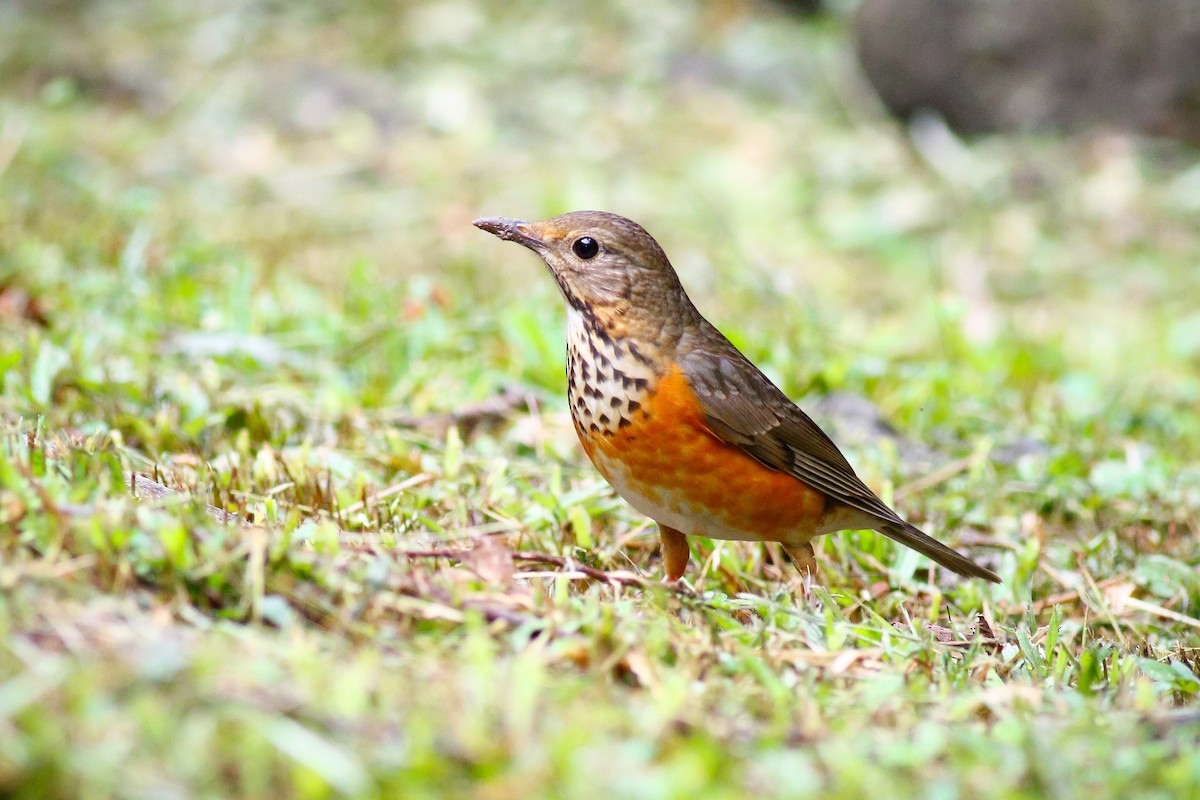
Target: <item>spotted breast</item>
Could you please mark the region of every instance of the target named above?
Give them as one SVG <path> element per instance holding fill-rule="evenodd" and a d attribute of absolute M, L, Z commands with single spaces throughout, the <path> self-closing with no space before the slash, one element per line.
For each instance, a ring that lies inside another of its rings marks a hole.
<path fill-rule="evenodd" d="M 570 308 L 568 316 L 567 354 L 567 375 L 568 397 L 574 422 L 586 449 L 590 440 L 597 438 L 611 439 L 618 431 L 631 426 L 644 407 L 659 378 L 652 359 L 634 342 L 602 324 L 586 309 Z"/>
<path fill-rule="evenodd" d="M 709 432 L 687 377 L 662 356 L 658 344 L 628 335 L 611 320 L 600 320 L 589 310 L 569 310 L 567 366 L 568 397 L 577 434 L 588 457 L 621 497 L 643 514 L 684 533 L 724 539 L 760 540 L 766 538 L 788 541 L 798 524 L 824 512 L 821 496 L 782 473 L 765 468 Z"/>

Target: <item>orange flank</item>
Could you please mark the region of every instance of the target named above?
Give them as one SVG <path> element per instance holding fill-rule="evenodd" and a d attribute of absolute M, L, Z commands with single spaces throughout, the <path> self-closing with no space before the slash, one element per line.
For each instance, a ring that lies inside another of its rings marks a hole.
<path fill-rule="evenodd" d="M 675 367 L 662 378 L 630 423 L 614 433 L 589 433 L 575 426 L 586 453 L 606 479 L 614 483 L 613 464 L 623 465 L 627 484 L 679 514 L 697 510 L 723 527 L 744 532 L 747 539 L 778 541 L 807 540 L 821 519 L 826 505 L 825 497 L 788 474 L 769 469 L 735 445 L 723 441 L 708 430 L 698 401 L 685 376 Z"/>

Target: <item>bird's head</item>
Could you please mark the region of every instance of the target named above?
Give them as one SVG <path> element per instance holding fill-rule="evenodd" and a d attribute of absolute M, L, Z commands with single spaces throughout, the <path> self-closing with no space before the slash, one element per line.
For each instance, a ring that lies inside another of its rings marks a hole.
<path fill-rule="evenodd" d="M 608 311 L 633 317 L 663 317 L 681 306 L 690 308 L 690 304 L 665 253 L 652 236 L 636 223 L 618 215 L 597 211 L 575 211 L 541 222 L 531 222 L 502 218 L 483 218 L 473 222 L 476 226 L 503 239 L 517 242 L 536 252 L 549 268 L 567 302 L 579 310 Z"/>

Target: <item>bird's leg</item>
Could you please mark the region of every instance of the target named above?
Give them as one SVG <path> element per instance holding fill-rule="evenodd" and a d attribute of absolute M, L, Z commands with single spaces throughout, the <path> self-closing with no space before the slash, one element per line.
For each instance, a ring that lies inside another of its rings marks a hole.
<path fill-rule="evenodd" d="M 806 598 L 810 596 L 812 585 L 818 574 L 818 567 L 815 557 L 815 552 L 810 542 L 805 542 L 801 544 L 786 544 L 782 545 L 801 575 L 803 592 Z"/>
<path fill-rule="evenodd" d="M 666 582 L 675 582 L 683 576 L 689 560 L 690 552 L 686 537 L 679 531 L 660 524 L 659 529 Z"/>
<path fill-rule="evenodd" d="M 813 576 L 817 575 L 817 566 L 814 549 L 808 541 L 801 544 L 781 544 L 800 573 Z"/>

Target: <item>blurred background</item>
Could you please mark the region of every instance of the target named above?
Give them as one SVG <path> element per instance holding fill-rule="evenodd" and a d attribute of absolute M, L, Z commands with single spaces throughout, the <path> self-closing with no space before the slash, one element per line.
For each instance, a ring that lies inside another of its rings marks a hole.
<path fill-rule="evenodd" d="M 0 261 L 5 325 L 47 329 L 43 350 L 11 337 L 5 400 L 14 414 L 55 410 L 88 430 L 100 415 L 153 452 L 196 447 L 190 436 L 245 425 L 245 407 L 291 409 L 296 422 L 260 435 L 287 439 L 363 413 L 436 411 L 492 395 L 510 383 L 542 388 L 548 408 L 561 409 L 562 311 L 553 286 L 529 254 L 501 246 L 469 225 L 479 214 L 539 218 L 586 207 L 636 218 L 661 240 L 700 307 L 794 396 L 845 391 L 869 401 L 918 437 L 970 453 L 982 436 L 1015 458 L 1061 451 L 1081 477 L 1101 458 L 1124 463 L 1144 432 L 1188 441 L 1174 456 L 1195 456 L 1200 353 L 1200 24 L 1194 4 L 1061 0 L 995 5 L 983 2 L 695 0 L 345 2 L 30 0 L 0 4 Z M 254 400 L 223 411 L 221 391 L 249 380 Z M 161 410 L 155 423 L 142 420 L 147 397 Z M 1114 438 L 1079 441 L 1101 427 Z"/>
<path fill-rule="evenodd" d="M 477 0 L 0 0 L 0 794 L 6 797 L 441 796 L 822 797 L 1196 796 L 1200 486 L 1200 6 L 1192 0 Z M 565 408 L 563 302 L 535 256 L 472 228 L 478 215 L 542 218 L 583 207 L 629 215 L 658 237 L 700 310 L 833 432 L 862 476 L 907 517 L 999 572 L 1002 586 L 955 580 L 868 531 L 821 539 L 822 588 L 806 599 L 793 569 L 758 544 L 695 542 L 691 593 L 662 589 L 654 526 L 617 499 L 580 452 Z"/>

